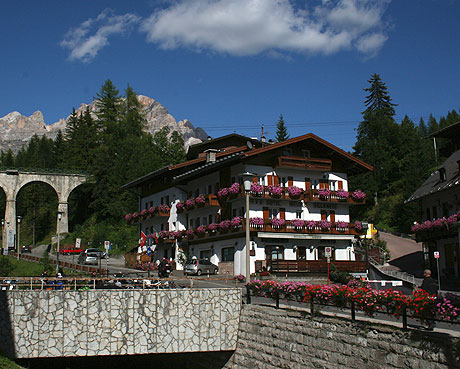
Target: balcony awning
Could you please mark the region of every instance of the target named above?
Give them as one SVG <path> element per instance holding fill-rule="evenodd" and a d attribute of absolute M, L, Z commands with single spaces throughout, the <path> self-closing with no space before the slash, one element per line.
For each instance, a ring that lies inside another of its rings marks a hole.
<path fill-rule="evenodd" d="M 310 234 L 292 233 L 270 232 L 258 232 L 257 235 L 259 238 L 282 239 L 295 239 L 318 240 L 353 240 L 355 237 L 352 235 L 328 234 Z"/>

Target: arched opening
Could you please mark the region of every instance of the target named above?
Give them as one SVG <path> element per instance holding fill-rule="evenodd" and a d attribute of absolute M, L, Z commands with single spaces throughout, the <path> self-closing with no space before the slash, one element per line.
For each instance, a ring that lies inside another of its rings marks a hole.
<path fill-rule="evenodd" d="M 26 245 L 34 245 L 42 243 L 48 244 L 51 243 L 51 238 L 56 232 L 56 223 L 58 204 L 58 197 L 56 192 L 52 186 L 44 182 L 37 181 L 28 183 L 19 190 L 16 199 L 16 216 L 21 217 L 20 230 L 20 243 Z"/>
<path fill-rule="evenodd" d="M 78 186 L 74 189 L 71 192 L 68 199 L 69 219 L 69 232 L 73 232 L 94 214 L 94 209 L 92 209 L 90 205 L 94 200 L 92 196 L 93 184 L 84 183 Z"/>

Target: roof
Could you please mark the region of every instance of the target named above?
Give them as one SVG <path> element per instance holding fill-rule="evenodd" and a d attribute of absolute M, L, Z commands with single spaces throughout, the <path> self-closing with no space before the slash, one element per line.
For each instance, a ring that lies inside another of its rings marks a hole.
<path fill-rule="evenodd" d="M 460 137 L 460 122 L 457 122 L 439 130 L 429 135 L 429 137 L 444 138 L 453 139 L 457 138 L 458 140 Z"/>
<path fill-rule="evenodd" d="M 200 153 L 202 153 L 209 149 L 222 149 L 227 148 L 233 146 L 241 146 L 246 145 L 249 141 L 253 147 L 260 147 L 269 144 L 259 140 L 234 133 L 227 135 L 201 142 L 190 146 L 187 152 L 187 159 L 191 160 L 198 157 Z"/>
<path fill-rule="evenodd" d="M 455 186 L 460 186 L 460 172 L 459 168 L 460 154 L 460 150 L 457 150 L 433 173 L 430 176 L 405 202 L 406 203 L 426 196 L 432 194 L 449 189 Z M 441 181 L 440 173 L 444 168 L 445 172 L 445 180 Z"/>

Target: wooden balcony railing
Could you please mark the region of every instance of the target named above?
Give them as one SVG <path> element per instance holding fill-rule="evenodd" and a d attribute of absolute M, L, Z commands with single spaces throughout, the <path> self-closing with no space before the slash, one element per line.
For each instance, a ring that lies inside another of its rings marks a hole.
<path fill-rule="evenodd" d="M 326 273 L 328 269 L 327 261 L 323 261 L 291 260 L 273 260 L 268 262 L 268 264 L 271 268 L 270 272 L 307 272 Z M 366 261 L 330 261 L 339 271 L 352 272 L 365 272 L 368 266 Z"/>
<path fill-rule="evenodd" d="M 278 159 L 278 167 L 290 167 L 307 169 L 311 170 L 326 171 L 330 171 L 332 168 L 332 160 L 328 159 L 318 158 L 308 158 L 300 156 L 279 156 Z"/>
<path fill-rule="evenodd" d="M 264 219 L 264 225 L 258 225 L 250 224 L 250 231 L 269 232 L 289 233 L 306 234 L 331 234 L 354 235 L 362 235 L 363 231 L 355 228 L 355 224 L 351 223 L 345 228 L 341 228 L 337 227 L 335 223 L 332 223 L 331 227 L 327 229 L 321 228 L 318 224 L 313 227 L 307 227 L 305 226 L 301 228 L 293 226 L 291 220 L 286 220 L 284 225 L 278 226 L 273 226 L 270 219 Z M 245 229 L 245 222 L 243 219 L 243 229 Z"/>
<path fill-rule="evenodd" d="M 344 199 L 339 197 L 337 194 L 337 191 L 331 191 L 330 195 L 326 197 L 319 196 L 319 189 L 311 189 L 304 192 L 304 201 L 326 202 L 341 203 L 346 203 L 351 205 L 360 204 L 364 204 L 366 203 L 365 199 L 361 200 L 357 200 L 353 199 L 350 192 L 349 197 Z"/>

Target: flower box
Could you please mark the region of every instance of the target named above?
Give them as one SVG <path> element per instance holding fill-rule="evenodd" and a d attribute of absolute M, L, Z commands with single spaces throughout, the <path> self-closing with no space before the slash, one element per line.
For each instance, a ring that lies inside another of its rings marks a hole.
<path fill-rule="evenodd" d="M 289 186 L 287 189 L 288 194 L 291 199 L 297 199 L 301 197 L 302 191 L 299 187 L 295 186 Z"/>
<path fill-rule="evenodd" d="M 283 193 L 283 188 L 279 186 L 271 185 L 269 186 L 268 187 L 268 191 L 271 197 L 278 198 L 280 198 Z"/>
<path fill-rule="evenodd" d="M 252 182 L 250 191 L 252 196 L 254 196 L 259 197 L 263 195 L 264 191 L 264 186 L 257 183 L 253 183 Z"/>
<path fill-rule="evenodd" d="M 365 200 L 366 196 L 366 194 L 362 191 L 359 189 L 353 192 L 351 196 L 353 200 L 358 201 L 356 202 L 361 202 Z"/>
<path fill-rule="evenodd" d="M 318 191 L 318 195 L 321 201 L 322 200 L 328 200 L 330 195 L 331 195 L 331 191 L 328 189 L 319 189 Z"/>

